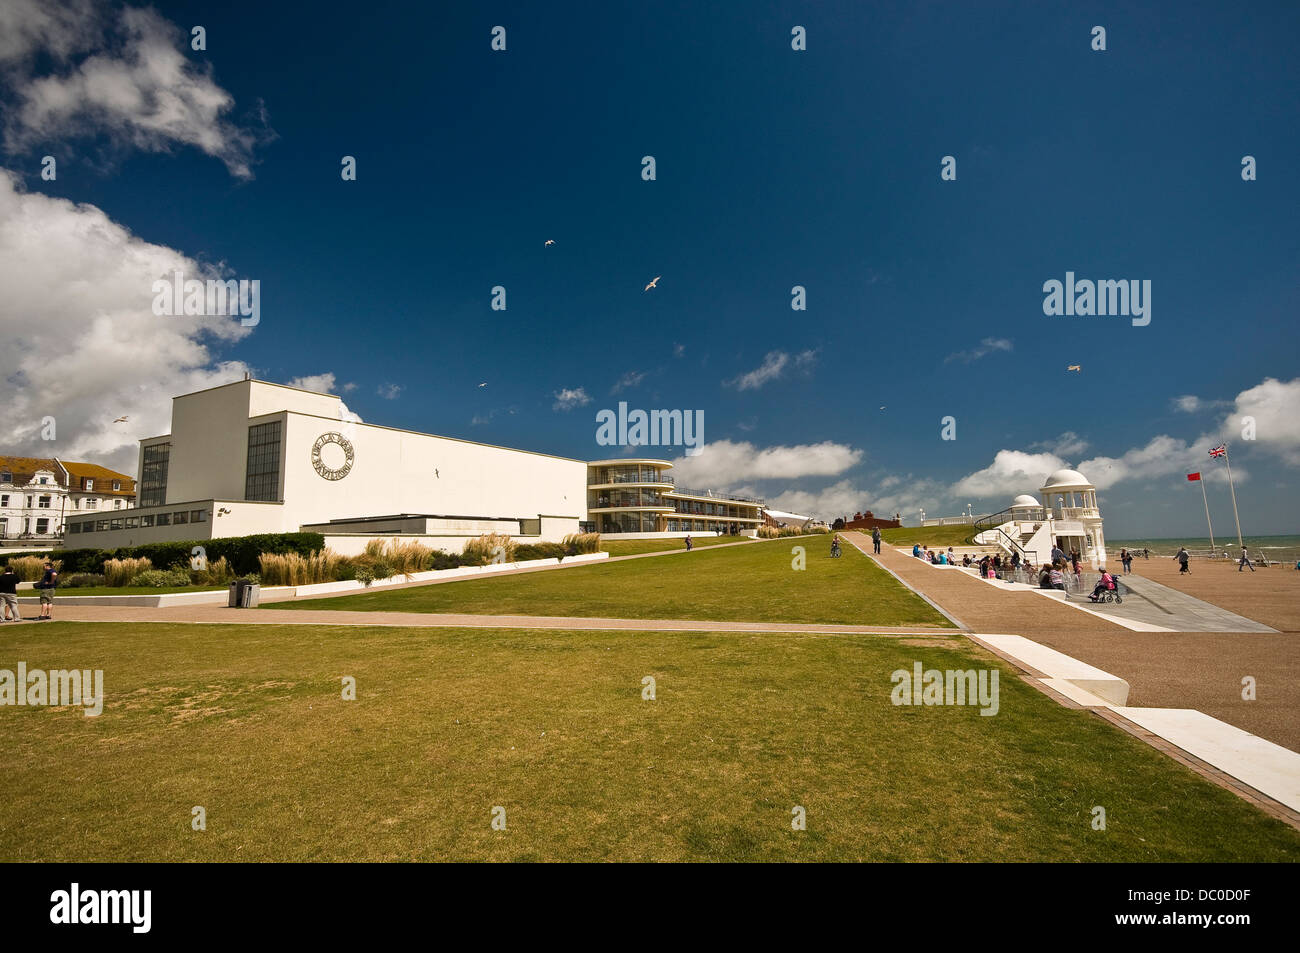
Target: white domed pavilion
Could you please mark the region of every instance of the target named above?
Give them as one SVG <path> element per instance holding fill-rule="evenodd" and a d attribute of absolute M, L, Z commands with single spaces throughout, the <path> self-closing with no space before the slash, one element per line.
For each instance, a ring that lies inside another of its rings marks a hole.
<path fill-rule="evenodd" d="M 1041 499 L 1028 494 L 1017 495 L 1006 510 L 978 521 L 976 525 L 986 527 L 976 538 L 979 543 L 1000 545 L 1009 555 L 1018 551 L 1022 557 L 1039 564 L 1050 561 L 1053 548 L 1058 548 L 1068 556 L 1073 550 L 1095 568 L 1105 564 L 1106 556 L 1102 518 L 1097 503 L 1096 487 L 1079 471 L 1063 467 L 1048 475 L 1039 490 Z"/>

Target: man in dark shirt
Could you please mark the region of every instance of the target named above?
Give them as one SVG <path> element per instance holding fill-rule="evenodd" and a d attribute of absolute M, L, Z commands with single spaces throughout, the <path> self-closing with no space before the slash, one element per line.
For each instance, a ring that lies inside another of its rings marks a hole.
<path fill-rule="evenodd" d="M 0 621 L 20 621 L 21 617 L 16 592 L 20 578 L 10 565 L 5 570 L 0 576 Z"/>
<path fill-rule="evenodd" d="M 876 554 L 881 554 L 881 549 L 882 535 L 878 527 L 873 528 L 872 536 L 874 552 Z"/>
<path fill-rule="evenodd" d="M 58 574 L 50 560 L 46 560 L 44 574 L 37 586 L 40 592 L 40 613 L 37 620 L 51 619 L 54 595 L 58 585 Z"/>

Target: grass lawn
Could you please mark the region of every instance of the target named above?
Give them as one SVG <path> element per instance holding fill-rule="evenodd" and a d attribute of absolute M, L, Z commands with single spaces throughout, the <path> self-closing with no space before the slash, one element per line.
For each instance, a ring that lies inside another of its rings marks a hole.
<path fill-rule="evenodd" d="M 683 539 L 620 540 L 616 538 L 602 537 L 601 549 L 608 552 L 613 556 L 632 555 L 645 553 L 670 551 L 684 548 Z M 698 548 L 726 543 L 749 542 L 752 538 L 743 536 L 703 536 L 691 536 L 694 547 Z"/>
<path fill-rule="evenodd" d="M 6 707 L 0 720 L 0 744 L 8 754 L 0 782 L 0 860 L 9 861 L 645 860 L 1280 861 L 1300 858 L 1300 834 L 1085 711 L 1063 709 L 1001 668 L 999 713 L 986 718 L 974 707 L 894 707 L 889 673 L 917 662 L 940 669 L 1001 665 L 961 638 L 447 630 L 313 626 L 241 626 L 56 622 L 0 632 L 5 668 L 22 657 L 30 668 L 102 668 L 107 699 L 102 716 L 86 719 L 77 708 Z M 356 678 L 357 700 L 340 699 L 341 676 Z M 807 830 L 790 829 L 795 804 L 807 809 Z M 207 830 L 191 830 L 191 808 L 206 809 Z M 1091 829 L 1093 806 L 1107 809 L 1106 831 Z M 490 829 L 492 809 L 505 807 L 506 830 Z M 642 678 L 656 678 L 656 700 L 642 700 Z"/>
<path fill-rule="evenodd" d="M 932 548 L 939 547 L 973 545 L 973 531 L 970 526 L 957 525 L 951 526 L 917 527 L 904 527 L 893 529 L 882 529 L 882 538 L 885 543 L 896 545 L 912 545 L 916 543 L 928 545 Z"/>
<path fill-rule="evenodd" d="M 892 626 L 901 625 L 952 626 L 943 616 L 852 547 L 845 547 L 842 559 L 829 558 L 829 536 L 806 539 L 777 540 L 634 560 L 342 596 L 275 603 L 275 608 L 326 610 L 374 610 L 597 617 L 834 623 Z M 806 550 L 806 570 L 792 570 L 792 548 L 800 545 Z"/>

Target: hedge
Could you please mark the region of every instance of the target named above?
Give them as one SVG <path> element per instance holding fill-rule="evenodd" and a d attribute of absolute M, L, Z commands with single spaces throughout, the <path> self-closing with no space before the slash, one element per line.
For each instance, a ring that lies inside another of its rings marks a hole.
<path fill-rule="evenodd" d="M 292 533 L 262 534 L 201 540 L 163 542 L 115 549 L 76 549 L 55 551 L 55 557 L 63 560 L 63 573 L 100 573 L 106 559 L 149 558 L 156 568 L 167 569 L 179 563 L 189 567 L 193 547 L 204 547 L 208 560 L 213 561 L 224 556 L 236 574 L 256 573 L 259 569 L 260 553 L 282 553 L 293 552 L 303 556 L 325 548 L 323 534 L 310 532 Z"/>

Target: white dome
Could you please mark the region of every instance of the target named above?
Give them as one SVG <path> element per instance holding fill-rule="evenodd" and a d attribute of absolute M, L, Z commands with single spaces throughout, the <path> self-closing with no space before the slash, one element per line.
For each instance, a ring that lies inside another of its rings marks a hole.
<path fill-rule="evenodd" d="M 1040 501 L 1031 495 L 1025 494 L 1021 494 L 1012 501 L 1011 508 L 1015 509 L 1020 508 L 1034 508 L 1042 506 Z"/>
<path fill-rule="evenodd" d="M 1096 489 L 1083 474 L 1075 470 L 1064 468 L 1052 473 L 1046 480 L 1041 489 L 1045 490 L 1052 489 Z"/>

